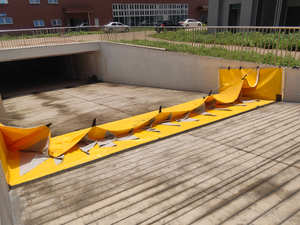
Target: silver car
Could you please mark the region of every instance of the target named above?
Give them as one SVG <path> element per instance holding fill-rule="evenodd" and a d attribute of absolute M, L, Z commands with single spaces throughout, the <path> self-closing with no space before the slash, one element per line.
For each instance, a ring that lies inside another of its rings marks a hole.
<path fill-rule="evenodd" d="M 104 31 L 107 32 L 111 33 L 114 32 L 128 32 L 130 29 L 130 27 L 119 22 L 111 22 L 105 25 L 104 26 Z"/>
<path fill-rule="evenodd" d="M 186 27 L 191 26 L 202 26 L 202 23 L 199 21 L 194 20 L 196 19 L 187 19 L 183 21 L 178 22 L 180 23 L 180 24 Z"/>

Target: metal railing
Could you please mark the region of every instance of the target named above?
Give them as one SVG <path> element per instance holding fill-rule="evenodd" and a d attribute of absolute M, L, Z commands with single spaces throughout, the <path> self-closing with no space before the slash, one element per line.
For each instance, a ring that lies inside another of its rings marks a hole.
<path fill-rule="evenodd" d="M 127 29 L 120 27 L 111 29 L 103 26 L 88 26 L 86 27 L 70 27 L 48 28 L 36 29 L 4 30 L 0 31 L 0 50 L 44 46 L 59 45 L 84 42 L 93 42 L 97 41 L 112 42 L 118 42 L 130 44 L 164 48 L 169 51 L 227 59 L 241 61 L 273 65 L 288 67 L 298 67 L 300 59 L 300 27 L 208 27 L 204 26 L 200 27 L 183 27 L 179 26 L 173 27 L 132 27 Z"/>

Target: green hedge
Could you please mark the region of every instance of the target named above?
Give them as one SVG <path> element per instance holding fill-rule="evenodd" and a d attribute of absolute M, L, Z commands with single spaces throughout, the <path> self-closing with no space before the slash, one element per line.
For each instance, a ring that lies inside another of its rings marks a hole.
<path fill-rule="evenodd" d="M 279 32 L 272 33 L 252 32 L 241 32 L 233 33 L 229 31 L 219 32 L 214 33 L 216 31 L 213 29 L 213 33 L 210 33 L 206 30 L 196 30 L 182 29 L 175 32 L 163 32 L 159 34 L 153 34 L 149 36 L 153 37 L 168 40 L 186 42 L 203 43 L 208 44 L 229 45 L 245 46 L 252 47 L 256 47 L 268 49 L 276 49 L 278 45 L 278 49 L 289 50 L 295 51 L 297 46 L 297 51 L 300 51 L 300 36 L 299 32 L 292 33 L 286 34 L 283 31 L 279 36 Z"/>
<path fill-rule="evenodd" d="M 124 43 L 154 47 L 164 48 L 169 51 L 178 52 L 188 53 L 198 55 L 207 56 L 232 60 L 239 60 L 249 62 L 265 64 L 269 64 L 273 65 L 275 61 L 275 53 L 261 54 L 254 50 L 229 50 L 223 47 L 206 47 L 202 45 L 198 46 L 193 46 L 186 44 L 173 44 L 169 42 L 163 41 L 158 42 L 156 41 L 142 40 L 134 39 L 136 40 L 128 41 L 122 40 L 118 42 Z M 291 55 L 287 55 L 286 57 L 282 56 L 276 56 L 276 66 L 288 66 L 292 67 L 300 64 L 300 58 L 296 59 Z"/>

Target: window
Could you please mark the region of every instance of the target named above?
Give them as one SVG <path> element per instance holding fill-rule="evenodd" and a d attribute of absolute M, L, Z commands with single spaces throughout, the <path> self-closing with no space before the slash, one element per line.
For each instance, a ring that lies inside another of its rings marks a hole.
<path fill-rule="evenodd" d="M 4 18 L 0 18 L 0 25 L 7 24 L 13 24 L 12 18 L 8 17 L 2 17 Z"/>
<path fill-rule="evenodd" d="M 53 19 L 51 20 L 52 26 L 61 26 L 62 24 L 60 19 Z"/>
<path fill-rule="evenodd" d="M 144 15 L 144 11 L 140 11 L 140 15 Z"/>
<path fill-rule="evenodd" d="M 58 0 L 48 0 L 48 4 L 58 4 Z"/>
<path fill-rule="evenodd" d="M 32 4 L 40 4 L 40 0 L 29 0 L 29 3 Z"/>
<path fill-rule="evenodd" d="M 144 5 L 140 5 L 140 9 L 144 9 Z"/>
<path fill-rule="evenodd" d="M 145 15 L 149 15 L 149 11 L 145 11 Z"/>
<path fill-rule="evenodd" d="M 149 5 L 145 5 L 145 9 L 149 9 Z"/>
<path fill-rule="evenodd" d="M 135 9 L 139 9 L 139 5 L 135 5 Z"/>
<path fill-rule="evenodd" d="M 33 21 L 34 27 L 41 27 L 45 26 L 44 23 L 44 21 L 42 20 L 35 20 Z"/>
<path fill-rule="evenodd" d="M 114 4 L 113 6 L 113 10 L 116 10 L 117 9 L 117 5 Z"/>
<path fill-rule="evenodd" d="M 139 15 L 139 11 L 135 11 L 135 15 Z"/>
<path fill-rule="evenodd" d="M 159 6 L 159 9 L 163 9 L 163 5 L 161 3 Z"/>
<path fill-rule="evenodd" d="M 119 5 L 119 10 L 123 10 L 123 5 Z"/>
<path fill-rule="evenodd" d="M 0 4 L 8 4 L 8 0 L 0 0 Z"/>

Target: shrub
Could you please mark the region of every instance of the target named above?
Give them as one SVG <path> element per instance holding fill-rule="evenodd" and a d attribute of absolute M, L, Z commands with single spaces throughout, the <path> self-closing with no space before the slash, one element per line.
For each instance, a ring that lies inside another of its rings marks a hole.
<path fill-rule="evenodd" d="M 157 47 L 164 48 L 168 51 L 187 53 L 197 55 L 214 57 L 227 59 L 232 60 L 239 60 L 249 62 L 259 63 L 264 64 L 268 64 L 280 66 L 288 66 L 292 67 L 300 64 L 300 58 L 296 59 L 291 54 L 284 56 L 279 56 L 275 57 L 275 54 L 271 52 L 264 54 L 254 50 L 245 50 L 237 49 L 231 50 L 221 46 L 209 47 L 205 45 L 196 46 L 192 46 L 187 44 L 179 43 L 181 44 L 175 44 L 168 42 L 164 41 L 156 42 L 158 41 L 143 40 L 135 39 L 131 41 L 122 40 L 117 42 L 132 44 L 137 45 L 144 45 L 152 47 Z M 276 63 L 274 62 L 276 57 Z"/>
<path fill-rule="evenodd" d="M 157 34 L 153 34 L 148 36 L 162 39 L 174 41 L 189 42 L 202 43 L 206 44 L 210 44 L 214 43 L 222 45 L 232 45 L 252 47 L 256 47 L 268 49 L 276 49 L 296 51 L 300 51 L 300 45 L 299 32 L 294 31 L 287 34 L 282 31 L 279 36 L 279 32 L 275 30 L 273 32 L 262 30 L 261 32 L 255 31 L 251 31 L 243 33 L 241 30 L 236 30 L 240 32 L 233 33 L 228 30 L 224 31 L 213 28 L 207 28 L 209 29 L 193 30 L 187 30 L 181 29 L 175 32 L 168 32 Z"/>

